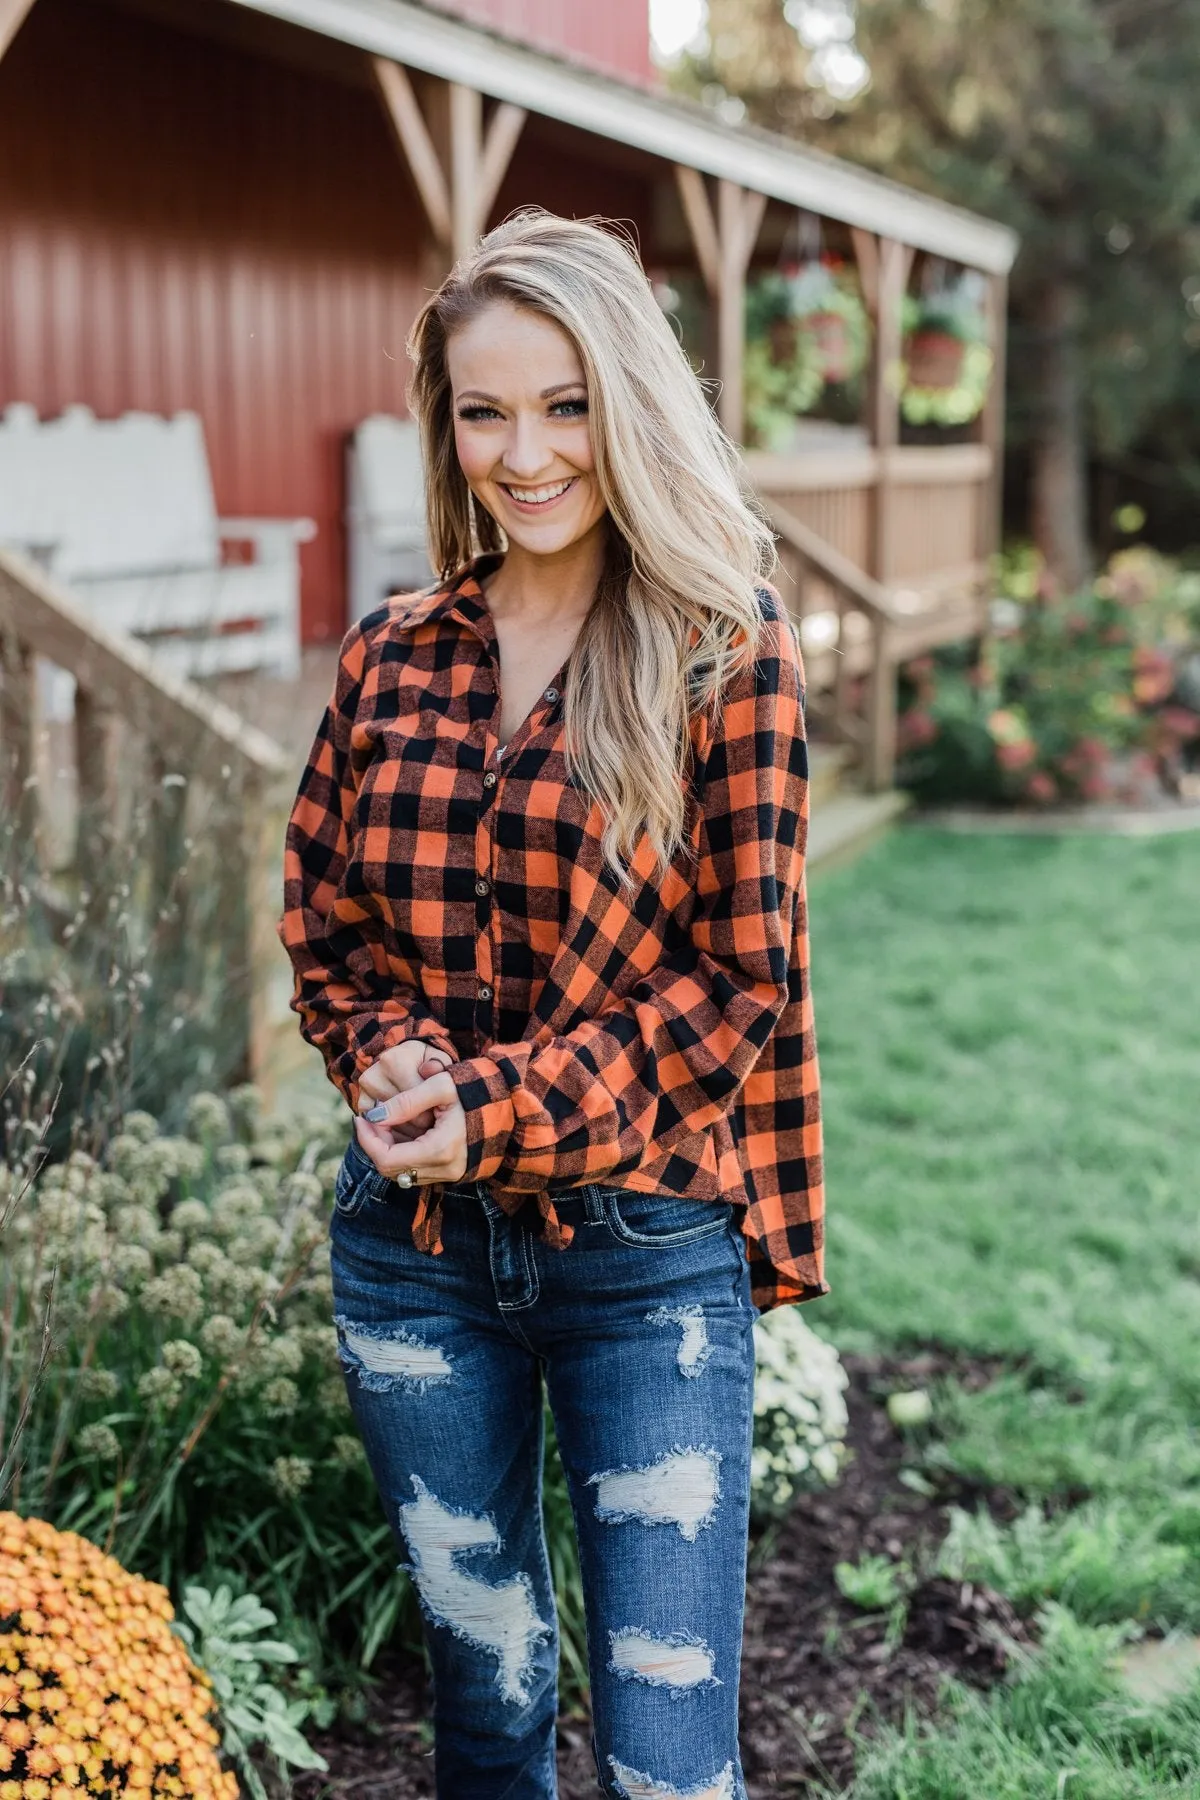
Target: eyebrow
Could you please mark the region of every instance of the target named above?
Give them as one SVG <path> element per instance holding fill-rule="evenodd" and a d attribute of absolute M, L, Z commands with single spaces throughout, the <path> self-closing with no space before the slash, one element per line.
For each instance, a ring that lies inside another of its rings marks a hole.
<path fill-rule="evenodd" d="M 572 390 L 584 389 L 586 384 L 583 378 L 554 385 L 541 390 L 539 397 L 548 400 L 558 394 Z M 495 404 L 499 404 L 498 398 L 481 390 L 463 390 L 457 397 L 458 402 L 466 399 L 483 400 Z"/>

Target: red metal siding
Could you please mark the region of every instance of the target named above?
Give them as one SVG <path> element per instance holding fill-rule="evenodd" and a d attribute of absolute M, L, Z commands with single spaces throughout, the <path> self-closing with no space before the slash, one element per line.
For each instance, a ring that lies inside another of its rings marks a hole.
<path fill-rule="evenodd" d="M 203 419 L 219 512 L 226 516 L 312 516 L 319 536 L 302 550 L 302 629 L 306 642 L 339 636 L 345 623 L 344 443 L 356 423 L 372 411 L 404 412 L 405 333 L 421 297 L 417 267 L 427 228 L 373 92 L 163 26 L 96 0 L 39 0 L 0 66 L 0 404 L 27 400 L 47 417 L 78 401 L 107 417 L 135 408 L 164 413 L 193 408 Z M 608 212 L 648 230 L 647 190 L 642 182 L 603 168 L 583 136 L 576 156 L 539 141 L 540 125 L 531 119 L 504 185 L 499 211 L 533 200 L 565 213 Z"/>
<path fill-rule="evenodd" d="M 625 78 L 647 83 L 656 79 L 650 55 L 648 0 L 606 0 L 604 5 L 581 4 L 579 0 L 431 0 L 439 8 L 475 23 L 485 25 L 538 49 L 562 55 Z"/>
<path fill-rule="evenodd" d="M 135 407 L 161 413 L 194 408 L 204 420 L 218 508 L 223 515 L 308 515 L 318 520 L 318 537 L 303 550 L 302 624 L 307 641 L 339 634 L 345 620 L 342 450 L 346 433 L 371 410 L 403 410 L 404 336 L 418 300 L 414 253 L 422 228 L 405 176 L 371 96 L 127 16 L 92 0 L 39 0 L 0 68 L 0 403 L 25 399 L 47 415 L 80 401 L 107 417 Z"/>

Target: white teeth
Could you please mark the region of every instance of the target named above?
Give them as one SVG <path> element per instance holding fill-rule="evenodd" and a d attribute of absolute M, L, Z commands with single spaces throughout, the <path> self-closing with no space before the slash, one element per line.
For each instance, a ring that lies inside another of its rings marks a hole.
<path fill-rule="evenodd" d="M 574 478 L 569 478 L 554 485 L 540 488 L 519 488 L 506 484 L 507 490 L 514 498 L 525 503 L 542 504 L 554 499 L 567 490 Z"/>

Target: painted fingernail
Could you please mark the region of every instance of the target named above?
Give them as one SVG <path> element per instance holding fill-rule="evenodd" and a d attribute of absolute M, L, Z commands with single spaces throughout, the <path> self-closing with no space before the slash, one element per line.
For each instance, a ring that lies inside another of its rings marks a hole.
<path fill-rule="evenodd" d="M 369 1122 L 375 1123 L 382 1122 L 387 1116 L 387 1103 L 378 1103 L 362 1116 Z"/>

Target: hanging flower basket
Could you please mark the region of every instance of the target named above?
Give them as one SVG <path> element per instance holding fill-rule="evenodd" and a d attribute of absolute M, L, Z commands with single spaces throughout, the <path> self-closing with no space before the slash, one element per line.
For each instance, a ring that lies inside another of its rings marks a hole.
<path fill-rule="evenodd" d="M 903 314 L 905 379 L 901 398 L 902 416 L 911 424 L 965 425 L 981 412 L 989 388 L 994 357 L 986 342 L 986 320 L 973 284 L 964 279 L 953 286 L 919 297 L 906 297 Z"/>
<path fill-rule="evenodd" d="M 909 386 L 941 391 L 952 390 L 958 386 L 962 376 L 966 350 L 964 339 L 942 331 L 922 328 L 911 336 L 906 347 L 906 356 Z"/>
<path fill-rule="evenodd" d="M 808 335 L 813 343 L 814 357 L 826 382 L 840 383 L 851 379 L 861 365 L 858 360 L 849 322 L 843 313 L 832 310 L 821 310 L 807 314 L 797 321 L 798 327 Z"/>
<path fill-rule="evenodd" d="M 816 407 L 827 385 L 852 381 L 866 365 L 870 342 L 869 322 L 856 284 L 837 259 L 828 258 L 758 276 L 748 284 L 746 308 L 747 342 L 744 369 L 746 416 L 752 443 L 772 449 L 786 444 L 798 418 Z"/>

